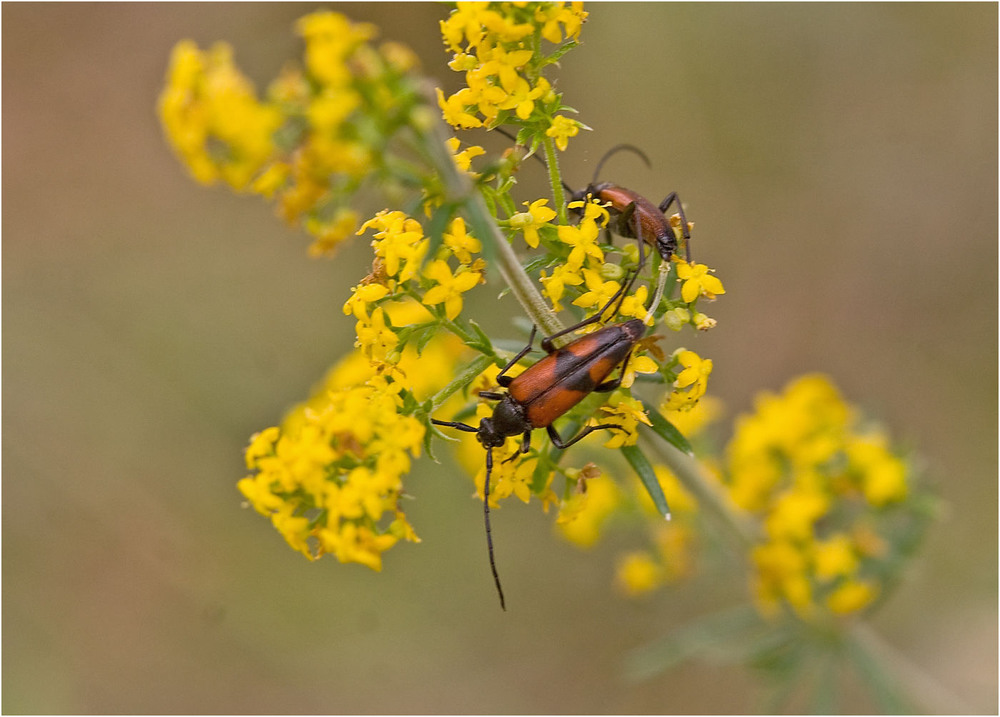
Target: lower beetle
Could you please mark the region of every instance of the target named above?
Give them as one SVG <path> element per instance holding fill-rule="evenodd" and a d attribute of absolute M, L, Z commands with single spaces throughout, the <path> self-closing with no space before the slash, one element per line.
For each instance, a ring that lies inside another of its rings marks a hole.
<path fill-rule="evenodd" d="M 473 433 L 486 450 L 486 474 L 484 486 L 484 516 L 490 564 L 502 608 L 505 609 L 505 601 L 494 559 L 489 512 L 489 491 L 493 462 L 492 449 L 503 445 L 508 437 L 522 435 L 521 455 L 529 451 L 531 431 L 545 427 L 553 444 L 561 450 L 571 446 L 595 430 L 624 430 L 617 424 L 599 424 L 586 427 L 571 439 L 563 439 L 552 424 L 592 392 L 611 392 L 619 386 L 632 351 L 646 331 L 645 323 L 639 319 L 608 325 L 574 340 L 561 348 L 555 348 L 551 342 L 559 337 L 600 320 L 605 311 L 620 297 L 622 301 L 637 277 L 637 272 L 595 315 L 541 340 L 541 347 L 548 355 L 513 378 L 507 372 L 531 350 L 537 327 L 533 327 L 528 344 L 498 374 L 496 382 L 508 392 L 481 391 L 478 396 L 498 402 L 491 417 L 481 419 L 478 428 L 461 422 L 430 419 L 433 424 Z M 608 378 L 619 364 L 623 368 L 618 378 Z"/>

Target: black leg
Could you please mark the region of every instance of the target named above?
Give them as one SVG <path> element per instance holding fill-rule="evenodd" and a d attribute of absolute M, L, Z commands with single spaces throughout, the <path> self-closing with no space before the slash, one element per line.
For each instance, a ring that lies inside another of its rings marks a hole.
<path fill-rule="evenodd" d="M 635 214 L 636 208 L 636 203 L 633 201 L 626 206 L 620 213 L 617 219 L 617 229 L 619 234 L 625 237 L 629 236 L 630 232 L 629 222 Z"/>
<path fill-rule="evenodd" d="M 552 442 L 558 449 L 564 449 L 576 443 L 586 436 L 596 430 L 604 429 L 613 430 L 624 430 L 619 424 L 598 424 L 597 425 L 589 426 L 580 431 L 577 435 L 568 441 L 564 441 L 552 425 L 547 426 L 547 431 Z"/>
<path fill-rule="evenodd" d="M 502 462 L 508 462 L 512 461 L 520 455 L 526 454 L 530 449 L 530 442 L 531 430 L 525 431 L 522 437 L 522 443 L 518 452 L 515 453 L 504 461 Z"/>
<path fill-rule="evenodd" d="M 623 300 L 626 292 L 631 287 L 636 275 L 633 275 L 632 279 L 624 284 L 609 300 L 600 310 L 591 316 L 569 327 L 542 339 L 541 344 L 542 349 L 551 354 L 555 349 L 551 342 L 555 339 L 577 330 L 592 323 L 599 322 L 605 312 L 614 302 L 620 298 Z"/>
<path fill-rule="evenodd" d="M 502 387 L 507 387 L 513 379 L 512 377 L 507 377 L 506 373 L 524 357 L 528 353 L 531 351 L 534 338 L 537 330 L 537 326 L 533 326 L 529 337 L 529 341 L 526 347 L 519 352 L 497 375 L 497 382 Z"/>
<path fill-rule="evenodd" d="M 628 362 L 631 356 L 631 351 L 622 363 L 620 375 L 615 379 L 608 380 L 597 385 L 592 391 L 601 393 L 606 392 L 610 392 L 616 389 L 620 386 L 626 371 Z"/>

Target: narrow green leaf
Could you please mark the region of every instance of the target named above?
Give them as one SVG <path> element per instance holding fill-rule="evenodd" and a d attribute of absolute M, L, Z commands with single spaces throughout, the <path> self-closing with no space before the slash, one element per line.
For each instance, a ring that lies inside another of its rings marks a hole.
<path fill-rule="evenodd" d="M 420 330 L 417 335 L 417 351 L 419 355 L 423 350 L 433 337 L 434 338 L 437 334 L 437 326 L 430 325 Z"/>
<path fill-rule="evenodd" d="M 690 456 L 694 455 L 693 449 L 688 441 L 657 409 L 654 405 L 644 399 L 640 399 L 652 424 L 652 430 L 658 435 L 679 450 Z"/>
<path fill-rule="evenodd" d="M 474 320 L 470 319 L 468 322 L 478 338 L 478 342 L 475 344 L 470 344 L 471 347 L 481 352 L 486 353 L 492 352 L 493 348 L 491 340 Z"/>
<path fill-rule="evenodd" d="M 670 511 L 664 494 L 651 464 L 638 447 L 634 446 L 623 446 L 620 450 L 642 481 L 654 504 L 659 513 L 669 519 Z"/>
<path fill-rule="evenodd" d="M 549 56 L 543 60 L 542 65 L 543 66 L 556 63 L 565 54 L 579 45 L 579 42 L 575 40 L 571 40 L 556 50 Z"/>
<path fill-rule="evenodd" d="M 494 362 L 490 356 L 478 356 L 464 369 L 461 371 L 455 379 L 439 391 L 432 399 L 435 408 L 444 403 L 450 396 L 470 383 L 490 365 Z"/>
<path fill-rule="evenodd" d="M 431 219 L 427 226 L 426 233 L 430 240 L 430 245 L 426 256 L 433 256 L 437 248 L 443 243 L 443 234 L 449 223 L 455 211 L 454 207 L 446 203 L 437 208 L 432 215 Z"/>
<path fill-rule="evenodd" d="M 863 645 L 856 639 L 849 639 L 847 643 L 847 655 L 857 673 L 868 686 L 871 694 L 883 713 L 890 714 L 905 714 L 914 712 L 915 705 L 910 704 L 901 691 L 899 686 L 889 673 L 885 665 Z"/>
<path fill-rule="evenodd" d="M 624 668 L 626 678 L 635 681 L 645 680 L 662 673 L 692 658 L 698 658 L 720 663 L 738 663 L 746 651 L 745 643 L 754 639 L 755 634 L 761 629 L 761 621 L 755 610 L 747 605 L 739 605 L 697 619 L 674 630 L 667 636 L 635 649 L 626 656 Z"/>

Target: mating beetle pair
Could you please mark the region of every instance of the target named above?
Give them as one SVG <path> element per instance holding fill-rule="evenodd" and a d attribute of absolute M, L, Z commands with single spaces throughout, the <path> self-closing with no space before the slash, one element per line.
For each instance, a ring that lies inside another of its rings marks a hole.
<path fill-rule="evenodd" d="M 646 332 L 646 324 L 639 319 L 607 325 L 558 349 L 552 344 L 555 339 L 601 320 L 605 311 L 618 301 L 613 314 L 617 312 L 645 263 L 644 240 L 655 247 L 666 262 L 677 249 L 677 239 L 664 214 L 672 204 L 677 203 L 689 257 L 689 229 L 677 193 L 672 193 L 658 206 L 636 193 L 611 183 L 597 183 L 596 179 L 605 161 L 617 151 L 632 150 L 649 164 L 644 154 L 632 145 L 619 145 L 608 152 L 598 164 L 594 181 L 583 191 L 575 192 L 564 184 L 574 200 L 585 200 L 588 194 L 607 204 L 615 220 L 615 230 L 620 235 L 638 240 L 640 259 L 636 272 L 597 313 L 570 327 L 544 338 L 540 347 L 548 354 L 514 378 L 507 374 L 532 348 L 537 327 L 533 327 L 527 344 L 498 374 L 496 382 L 508 392 L 481 391 L 479 397 L 498 401 L 491 417 L 482 419 L 478 428 L 462 422 L 431 419 L 432 424 L 473 433 L 486 450 L 486 474 L 484 486 L 484 517 L 490 565 L 501 604 L 505 610 L 505 600 L 495 563 L 490 524 L 489 493 L 493 462 L 493 448 L 501 447 L 508 437 L 522 436 L 521 449 L 508 460 L 529 451 L 531 431 L 545 428 L 554 446 L 563 450 L 596 430 L 624 430 L 617 424 L 598 424 L 586 427 L 570 439 L 563 439 L 552 424 L 592 392 L 610 392 L 619 387 L 632 351 Z M 665 274 L 661 274 L 661 283 L 650 309 L 658 302 Z M 609 378 L 618 365 L 622 368 L 617 378 Z"/>
<path fill-rule="evenodd" d="M 597 321 L 615 300 L 623 299 L 633 282 L 628 282 L 593 316 L 542 340 L 541 345 L 548 355 L 514 378 L 506 374 L 531 350 L 537 327 L 533 327 L 528 344 L 498 374 L 497 381 L 508 393 L 481 391 L 480 397 L 499 401 L 491 417 L 481 419 L 478 428 L 460 422 L 431 419 L 434 424 L 474 433 L 487 452 L 484 491 L 484 513 L 490 564 L 501 604 L 505 610 L 505 601 L 494 558 L 489 513 L 489 492 L 493 461 L 492 449 L 503 445 L 508 437 L 522 435 L 521 455 L 529 451 L 531 431 L 545 427 L 553 444 L 561 450 L 571 446 L 595 430 L 622 430 L 618 424 L 597 424 L 585 428 L 567 441 L 560 436 L 552 423 L 593 392 L 611 392 L 619 386 L 632 350 L 645 332 L 646 326 L 642 320 L 634 319 L 618 324 L 612 324 L 576 339 L 558 350 L 551 345 L 554 339 Z M 623 369 L 617 378 L 609 380 L 610 375 L 619 364 Z"/>

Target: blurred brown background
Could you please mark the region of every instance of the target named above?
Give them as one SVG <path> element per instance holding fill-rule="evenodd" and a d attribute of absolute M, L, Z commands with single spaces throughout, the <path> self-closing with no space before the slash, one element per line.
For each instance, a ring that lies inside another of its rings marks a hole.
<path fill-rule="evenodd" d="M 170 48 L 180 38 L 233 43 L 240 66 L 261 86 L 300 50 L 291 24 L 313 6 L 286 4 L 3 4 L 3 712 L 739 712 L 756 709 L 759 693 L 749 672 L 695 662 L 659 679 L 632 685 L 621 676 L 626 652 L 706 612 L 739 601 L 744 585 L 699 583 L 632 604 L 618 598 L 609 583 L 620 540 L 585 554 L 551 537 L 551 516 L 512 505 L 496 514 L 494 533 L 511 611 L 498 611 L 486 560 L 480 510 L 454 466 L 422 463 L 411 478 L 409 516 L 425 542 L 392 550 L 382 575 L 327 559 L 312 565 L 289 550 L 265 520 L 240 508 L 241 451 L 250 433 L 275 422 L 352 343 L 353 324 L 339 311 L 348 287 L 368 270 L 367 247 L 360 241 L 328 263 L 305 258 L 306 238 L 287 229 L 258 201 L 193 184 L 165 146 L 154 111 Z M 848 5 L 592 4 L 581 48 L 565 58 L 557 84 L 593 131 L 573 142 L 564 167 L 571 184 L 587 182 L 595 160 L 615 142 L 634 142 L 651 155 L 654 171 L 625 155 L 608 165 L 608 176 L 657 199 L 677 189 L 695 223 L 696 257 L 717 268 L 729 292 L 711 308 L 719 328 L 686 344 L 716 361 L 710 390 L 737 414 L 760 388 L 777 389 L 799 372 L 822 370 L 919 453 L 949 508 L 906 583 L 874 621 L 877 631 L 944 688 L 937 710 L 997 712 L 997 6 L 993 4 Z M 438 34 L 443 5 L 340 5 L 338 9 L 419 50 L 429 76 L 454 84 Z M 492 305 L 492 291 L 481 291 L 479 309 Z"/>

